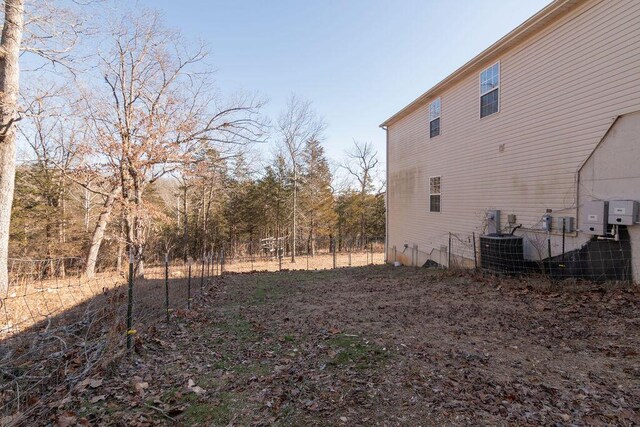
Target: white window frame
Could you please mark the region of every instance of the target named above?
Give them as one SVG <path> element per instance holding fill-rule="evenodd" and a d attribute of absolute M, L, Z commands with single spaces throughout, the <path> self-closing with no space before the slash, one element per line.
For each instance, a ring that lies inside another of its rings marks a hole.
<path fill-rule="evenodd" d="M 430 175 L 428 184 L 429 186 L 429 212 L 432 213 L 438 213 L 442 212 L 442 180 L 441 176 L 431 176 Z M 434 211 L 432 210 L 431 201 L 431 196 L 437 196 L 435 195 L 439 196 L 439 209 L 438 211 Z M 441 190 L 437 193 L 432 193 L 431 190 L 431 180 L 436 178 L 440 179 L 439 180 L 439 190 Z"/>
<path fill-rule="evenodd" d="M 479 95 L 478 99 L 479 103 L 479 107 L 478 114 L 480 119 L 482 119 L 493 116 L 501 112 L 501 85 L 502 81 L 501 70 L 501 61 L 497 61 L 486 67 L 479 72 L 478 77 L 478 85 Z M 486 116 L 482 117 L 482 110 L 481 97 L 495 90 L 499 91 L 498 92 L 498 107 L 497 111 Z M 484 92 L 482 90 L 482 73 L 495 66 L 498 65 L 498 84 L 496 88 L 491 89 Z"/>
<path fill-rule="evenodd" d="M 442 118 L 441 120 L 442 112 L 442 104 L 441 97 L 438 97 L 434 99 L 429 103 L 429 129 L 430 139 L 436 138 L 442 134 Z M 439 131 L 438 135 L 432 136 L 431 135 L 431 122 L 435 120 L 440 118 L 439 127 Z M 439 111 L 437 116 L 433 117 L 432 118 L 431 112 L 432 108 L 431 110 L 432 105 L 436 102 L 440 103 L 439 104 Z"/>

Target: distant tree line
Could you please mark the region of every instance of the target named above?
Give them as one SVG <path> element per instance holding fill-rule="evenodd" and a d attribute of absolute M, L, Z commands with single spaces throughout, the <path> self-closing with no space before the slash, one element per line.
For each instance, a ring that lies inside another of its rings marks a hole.
<path fill-rule="evenodd" d="M 298 252 L 313 255 L 319 250 L 328 250 L 332 238 L 338 249 L 362 249 L 367 243 L 367 238 L 384 236 L 384 193 L 374 188 L 372 182 L 363 190 L 347 185 L 338 192 L 334 186 L 336 181 L 319 139 L 307 140 L 301 151 L 298 173 L 294 173 L 284 154 L 278 152 L 262 170 L 252 171 L 247 163 L 245 154 L 239 153 L 226 158 L 214 149 L 201 150 L 197 155 L 197 161 L 149 184 L 142 193 L 144 230 L 143 256 L 146 261 L 161 260 L 166 252 L 176 259 L 199 258 L 203 253 L 225 251 L 228 256 L 261 255 L 261 240 L 274 239 L 286 256 L 293 256 L 294 244 Z M 48 165 L 49 161 L 44 156 L 36 161 L 21 165 L 17 168 L 16 195 L 11 226 L 10 253 L 12 257 L 41 259 L 65 257 L 78 257 L 88 264 L 89 257 L 94 257 L 95 263 L 87 273 L 91 275 L 98 269 L 121 267 L 126 260 L 128 251 L 127 224 L 127 201 L 118 193 L 115 197 L 90 190 L 64 175 L 60 169 Z M 297 186 L 297 213 L 294 239 L 293 202 Z M 92 252 L 97 228 L 102 235 L 98 249 Z"/>
<path fill-rule="evenodd" d="M 80 258 L 86 276 L 93 276 L 100 268 L 119 267 L 130 252 L 136 257 L 137 274 L 144 274 L 144 262 L 156 260 L 168 253 L 186 260 L 224 249 L 229 254 L 259 253 L 265 241 L 272 241 L 279 253 L 291 257 L 292 262 L 299 253 L 315 254 L 319 247 L 364 247 L 369 236 L 384 236 L 384 183 L 378 179 L 378 157 L 371 144 L 354 142 L 338 165 L 328 160 L 322 144 L 326 125 L 308 101 L 292 95 L 273 126 L 263 116 L 264 100 L 246 93 L 222 98 L 208 70 L 206 48 L 186 42 L 177 31 L 166 29 L 155 12 L 126 13 L 104 28 L 93 29 L 100 37 L 98 54 L 82 59 L 90 65 L 80 73 L 69 65 L 70 74 L 59 73 L 52 79 L 42 78 L 19 93 L 20 122 L 10 126 L 21 146 L 22 158 L 15 169 L 15 188 L 8 189 L 0 196 L 13 199 L 8 253 L 0 253 L 0 268 L 6 273 L 7 257 L 44 259 L 66 257 Z M 14 176 L 4 169 L 0 178 L 10 181 Z M 58 64 L 60 58 L 51 55 L 44 60 Z M 7 16 L 30 13 L 19 8 Z M 0 289 L 6 285 L 6 276 L 0 275 Z"/>

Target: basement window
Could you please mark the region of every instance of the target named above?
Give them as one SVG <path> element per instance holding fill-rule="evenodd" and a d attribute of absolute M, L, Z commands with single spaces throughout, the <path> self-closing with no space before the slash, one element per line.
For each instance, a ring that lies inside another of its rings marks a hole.
<path fill-rule="evenodd" d="M 429 108 L 430 137 L 431 138 L 440 135 L 440 127 L 441 105 L 441 100 L 442 99 L 438 98 L 430 103 Z"/>
<path fill-rule="evenodd" d="M 500 63 L 497 62 L 480 73 L 480 118 L 499 112 L 499 100 L 500 78 Z"/>
<path fill-rule="evenodd" d="M 441 177 L 431 177 L 429 183 L 430 205 L 430 212 L 440 212 L 441 208 Z"/>

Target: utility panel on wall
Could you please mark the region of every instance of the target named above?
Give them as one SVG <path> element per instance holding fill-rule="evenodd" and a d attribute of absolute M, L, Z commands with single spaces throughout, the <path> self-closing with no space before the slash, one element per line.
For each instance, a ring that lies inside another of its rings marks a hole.
<path fill-rule="evenodd" d="M 607 230 L 608 208 L 608 202 L 604 201 L 589 201 L 584 203 L 582 211 L 582 217 L 583 223 L 581 229 L 582 232 L 593 235 L 605 235 Z"/>
<path fill-rule="evenodd" d="M 608 220 L 608 224 L 631 225 L 639 221 L 638 215 L 639 215 L 638 201 L 623 200 L 625 201 L 609 201 Z"/>
<path fill-rule="evenodd" d="M 557 222 L 557 230 L 559 231 L 563 231 L 566 233 L 570 233 L 574 231 L 574 218 L 572 217 L 558 217 Z"/>
<path fill-rule="evenodd" d="M 500 210 L 488 210 L 486 214 L 487 226 L 487 234 L 500 234 Z"/>

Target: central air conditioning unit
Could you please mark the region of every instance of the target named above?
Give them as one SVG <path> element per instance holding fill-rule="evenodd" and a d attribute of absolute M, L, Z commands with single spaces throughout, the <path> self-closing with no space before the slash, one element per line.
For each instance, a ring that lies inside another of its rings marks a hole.
<path fill-rule="evenodd" d="M 512 235 L 514 234 L 504 234 L 495 233 L 480 236 L 480 259 L 482 268 L 491 272 L 507 274 L 519 274 L 523 272 L 524 268 L 524 254 L 523 237 Z"/>

